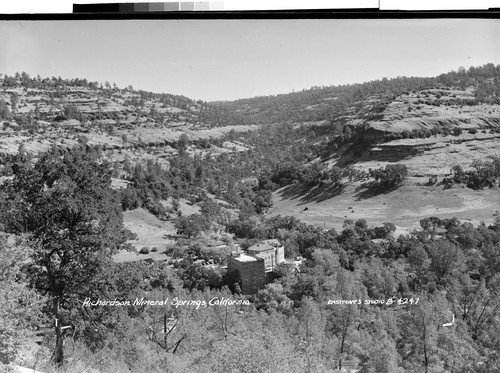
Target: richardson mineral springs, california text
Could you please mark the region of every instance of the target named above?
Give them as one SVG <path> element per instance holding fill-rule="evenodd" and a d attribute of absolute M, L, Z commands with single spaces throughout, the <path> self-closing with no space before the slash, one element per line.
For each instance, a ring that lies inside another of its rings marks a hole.
<path fill-rule="evenodd" d="M 143 298 L 137 298 L 133 301 L 127 300 L 119 300 L 116 298 L 112 300 L 101 300 L 100 298 L 94 301 L 87 297 L 83 302 L 83 306 L 142 306 L 146 305 L 153 306 L 165 306 L 170 305 L 176 308 L 183 306 L 194 307 L 198 310 L 200 307 L 215 306 L 229 306 L 250 305 L 249 300 L 234 300 L 222 297 L 217 297 L 211 298 L 208 302 L 205 300 L 184 300 L 174 297 L 170 302 L 168 297 L 163 300 L 150 300 Z"/>

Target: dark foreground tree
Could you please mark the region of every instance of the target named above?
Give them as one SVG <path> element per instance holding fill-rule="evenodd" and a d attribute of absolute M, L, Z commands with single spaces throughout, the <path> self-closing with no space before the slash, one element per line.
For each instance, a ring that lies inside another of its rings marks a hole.
<path fill-rule="evenodd" d="M 63 334 L 62 323 L 68 310 L 75 309 L 97 286 L 96 281 L 110 263 L 112 254 L 125 245 L 127 238 L 127 232 L 123 227 L 121 207 L 116 194 L 110 187 L 111 183 L 109 168 L 106 164 L 99 164 L 94 158 L 77 149 L 62 155 L 54 148 L 35 162 L 25 161 L 14 165 L 15 177 L 1 187 L 0 194 L 3 198 L 2 214 L 1 219 L 7 232 L 25 236 L 33 251 L 31 258 L 25 268 L 32 286 L 40 292 L 49 296 L 51 300 L 49 308 L 54 320 L 56 339 L 56 346 L 54 356 L 55 363 L 59 365 L 63 363 Z"/>

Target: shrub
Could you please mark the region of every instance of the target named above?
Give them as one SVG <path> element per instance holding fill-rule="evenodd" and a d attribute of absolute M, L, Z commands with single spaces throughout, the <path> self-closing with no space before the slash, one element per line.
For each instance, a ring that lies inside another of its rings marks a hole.
<path fill-rule="evenodd" d="M 156 247 L 152 247 L 151 252 L 157 252 L 158 250 L 158 248 Z"/>
<path fill-rule="evenodd" d="M 182 216 L 174 221 L 174 225 L 177 230 L 177 234 L 185 236 L 188 238 L 192 238 L 198 236 L 201 232 L 209 229 L 210 224 L 205 218 L 198 214 L 194 214 L 189 216 Z"/>
<path fill-rule="evenodd" d="M 380 186 L 386 188 L 391 187 L 395 187 L 401 185 L 408 175 L 408 170 L 406 165 L 402 164 L 387 164 L 385 169 L 381 168 L 370 171 L 370 176 L 375 178 L 375 180 L 379 182 Z"/>
<path fill-rule="evenodd" d="M 332 167 L 332 168 L 329 173 L 330 178 L 333 184 L 340 184 L 342 177 L 343 172 L 342 171 L 339 167 Z"/>
<path fill-rule="evenodd" d="M 141 254 L 149 254 L 150 250 L 148 246 L 145 246 L 141 248 L 139 252 Z"/>

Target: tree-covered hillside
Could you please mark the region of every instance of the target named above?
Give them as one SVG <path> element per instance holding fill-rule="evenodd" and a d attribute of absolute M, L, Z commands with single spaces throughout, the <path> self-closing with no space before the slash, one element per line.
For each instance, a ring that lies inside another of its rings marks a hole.
<path fill-rule="evenodd" d="M 270 96 L 264 96 L 220 103 L 223 107 L 240 114 L 257 123 L 262 122 L 271 123 L 285 121 L 305 122 L 337 119 L 342 115 L 351 114 L 374 102 L 372 109 L 375 113 L 397 96 L 409 91 L 419 91 L 436 87 L 456 87 L 461 89 L 474 88 L 474 102 L 500 103 L 500 65 L 495 65 L 490 63 L 480 67 L 472 67 L 467 70 L 462 67 L 455 71 L 428 78 L 410 77 L 385 78 L 369 82 L 348 85 L 315 87 L 299 92 Z"/>
<path fill-rule="evenodd" d="M 437 373 L 500 372 L 500 218 L 494 201 L 477 223 L 454 216 L 462 206 L 447 207 L 444 213 L 430 203 L 433 192 L 447 198 L 455 196 L 473 206 L 474 200 L 498 193 L 500 174 L 498 143 L 500 66 L 490 64 L 428 78 L 396 78 L 346 86 L 316 88 L 302 92 L 223 103 L 197 102 L 181 97 L 77 80 L 31 78 L 25 74 L 3 77 L 0 95 L 0 174 L 0 370 L 8 372 L 14 363 L 46 372 L 279 372 Z M 265 240 L 275 240 L 284 246 L 285 261 L 266 272 L 266 285 L 252 294 L 242 294 L 241 273 L 230 269 L 227 255 L 238 249 L 240 253 Z M 378 218 L 402 188 L 405 201 L 424 194 L 422 205 L 373 223 L 371 213 Z M 327 212 L 343 222 L 339 227 L 320 220 L 314 211 L 335 198 L 348 198 L 356 197 L 346 216 L 337 201 Z M 272 209 L 282 200 L 298 203 L 293 216 L 284 216 Z M 139 244 L 138 235 L 159 237 L 159 245 Z M 402 214 L 415 220 L 417 225 L 403 227 Z M 378 210 L 362 210 L 370 201 Z"/>

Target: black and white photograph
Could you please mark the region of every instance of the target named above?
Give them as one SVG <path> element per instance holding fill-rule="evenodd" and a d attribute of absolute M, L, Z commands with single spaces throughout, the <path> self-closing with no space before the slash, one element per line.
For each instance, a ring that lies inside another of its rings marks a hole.
<path fill-rule="evenodd" d="M 193 17 L 3 18 L 0 22 L 0 373 L 493 373 L 500 372 L 500 17 L 456 15 L 356 16 L 268 15 Z"/>

